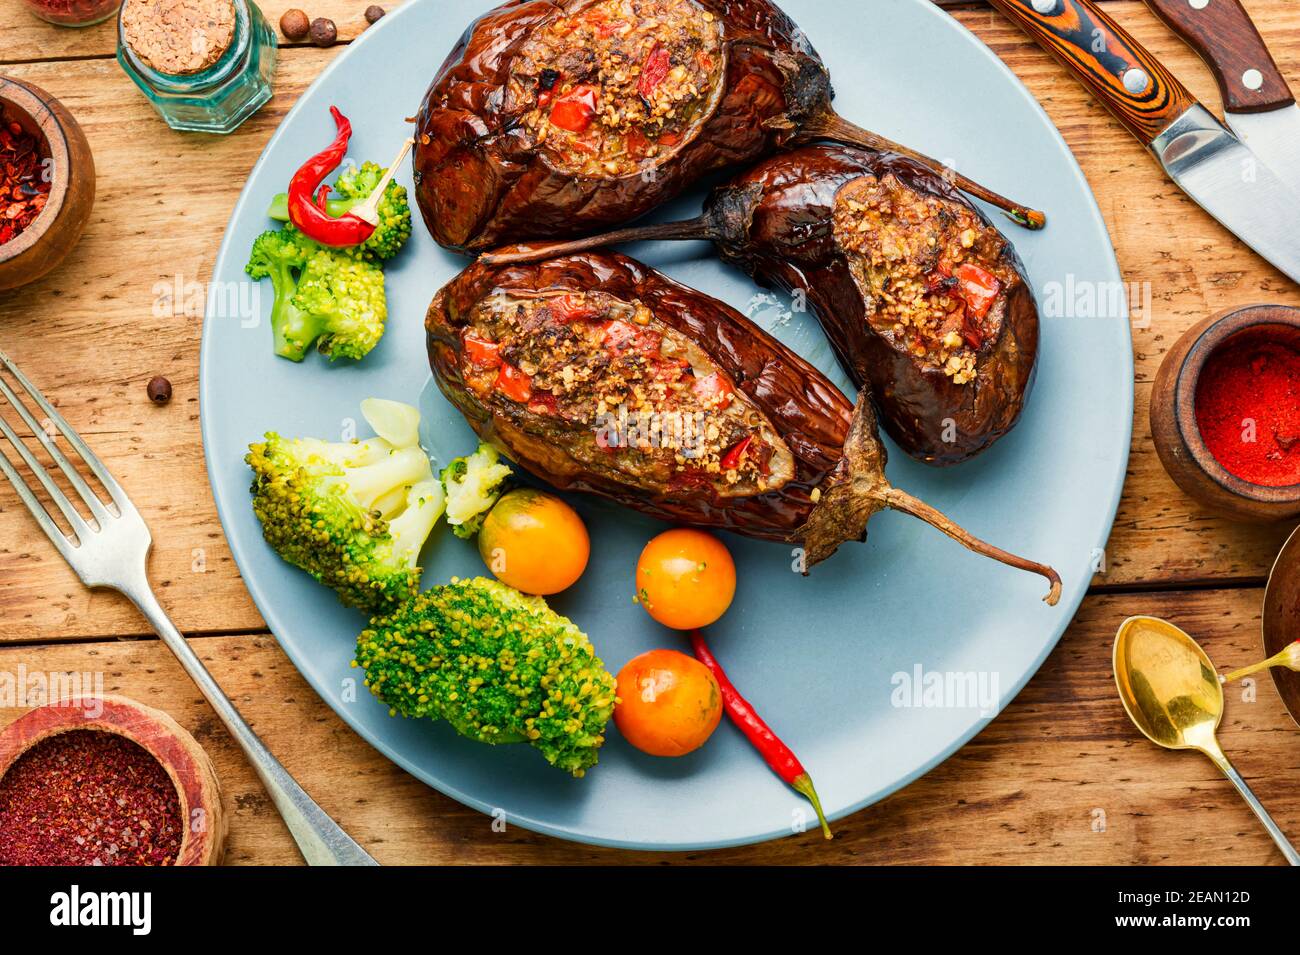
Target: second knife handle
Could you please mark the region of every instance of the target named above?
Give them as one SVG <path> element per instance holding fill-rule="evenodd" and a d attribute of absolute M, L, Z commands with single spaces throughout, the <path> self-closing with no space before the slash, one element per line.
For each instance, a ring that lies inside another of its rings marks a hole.
<path fill-rule="evenodd" d="M 1270 111 L 1294 103 L 1295 99 L 1250 16 L 1238 0 L 1146 0 L 1153 10 L 1205 60 L 1218 82 L 1226 110 L 1236 113 Z"/>
<path fill-rule="evenodd" d="M 1157 59 L 1089 0 L 989 0 L 995 6 L 1070 69 L 1144 145 L 1148 145 L 1165 129 L 1197 101 Z"/>

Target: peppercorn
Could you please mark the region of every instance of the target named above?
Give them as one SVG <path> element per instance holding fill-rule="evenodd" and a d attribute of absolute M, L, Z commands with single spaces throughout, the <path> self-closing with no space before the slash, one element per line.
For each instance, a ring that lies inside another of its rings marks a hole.
<path fill-rule="evenodd" d="M 172 385 L 166 377 L 157 376 L 150 380 L 147 386 L 147 394 L 151 401 L 161 405 L 169 402 L 172 396 Z"/>
<path fill-rule="evenodd" d="M 310 22 L 305 12 L 297 8 L 292 8 L 285 11 L 280 20 L 280 29 L 285 38 L 292 41 L 300 41 L 306 39 L 310 30 Z"/>
<path fill-rule="evenodd" d="M 376 5 L 372 5 L 366 8 L 364 16 L 367 22 L 372 25 L 384 16 L 386 12 L 383 7 Z"/>
<path fill-rule="evenodd" d="M 327 18 L 317 18 L 310 23 L 310 35 L 312 43 L 320 48 L 333 46 L 337 39 L 337 29 L 333 21 Z"/>

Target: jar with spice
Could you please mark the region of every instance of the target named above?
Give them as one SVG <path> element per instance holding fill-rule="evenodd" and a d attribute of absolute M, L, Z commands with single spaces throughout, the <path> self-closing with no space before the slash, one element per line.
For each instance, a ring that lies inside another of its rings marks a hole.
<path fill-rule="evenodd" d="M 171 127 L 179 130 L 230 133 L 271 98 L 276 51 L 276 36 L 257 6 L 248 0 L 126 0 L 119 15 L 117 56 L 119 63 Z"/>
<path fill-rule="evenodd" d="M 100 22 L 116 14 L 123 0 L 25 0 L 27 7 L 38 17 L 53 24 L 76 27 L 86 26 Z"/>

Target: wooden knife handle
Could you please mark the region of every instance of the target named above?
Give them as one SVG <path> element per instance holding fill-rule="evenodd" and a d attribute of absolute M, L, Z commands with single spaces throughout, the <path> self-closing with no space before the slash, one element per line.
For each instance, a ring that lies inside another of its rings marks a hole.
<path fill-rule="evenodd" d="M 989 0 L 996 7 L 1071 70 L 1144 145 L 1149 145 L 1164 129 L 1196 103 L 1194 97 L 1142 46 L 1089 0 Z"/>
<path fill-rule="evenodd" d="M 1220 85 L 1225 109 L 1238 113 L 1270 111 L 1294 103 L 1295 99 L 1249 14 L 1238 0 L 1146 0 L 1153 10 L 1205 60 Z"/>

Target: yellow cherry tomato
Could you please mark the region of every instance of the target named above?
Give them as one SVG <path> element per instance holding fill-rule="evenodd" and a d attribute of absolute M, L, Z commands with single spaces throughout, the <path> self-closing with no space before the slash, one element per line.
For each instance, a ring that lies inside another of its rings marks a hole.
<path fill-rule="evenodd" d="M 636 597 L 652 618 L 667 627 L 682 630 L 706 627 L 718 620 L 730 606 L 735 593 L 736 577 L 733 559 L 722 542 L 708 533 L 684 528 L 667 531 L 653 538 L 642 551 L 636 567 Z"/>
<path fill-rule="evenodd" d="M 622 735 L 635 747 L 651 755 L 672 757 L 684 755 L 702 746 L 718 726 L 722 715 L 722 698 L 718 682 L 709 669 L 692 657 L 677 651 L 660 649 L 646 652 L 628 662 L 617 676 L 617 693 L 620 701 L 615 709 L 614 720 Z"/>
<path fill-rule="evenodd" d="M 520 488 L 502 496 L 487 515 L 478 536 L 479 552 L 489 570 L 502 582 L 527 594 L 548 595 L 563 591 L 577 581 L 584 571 L 590 555 L 589 535 L 582 520 L 569 505 L 557 497 L 531 488 Z"/>

